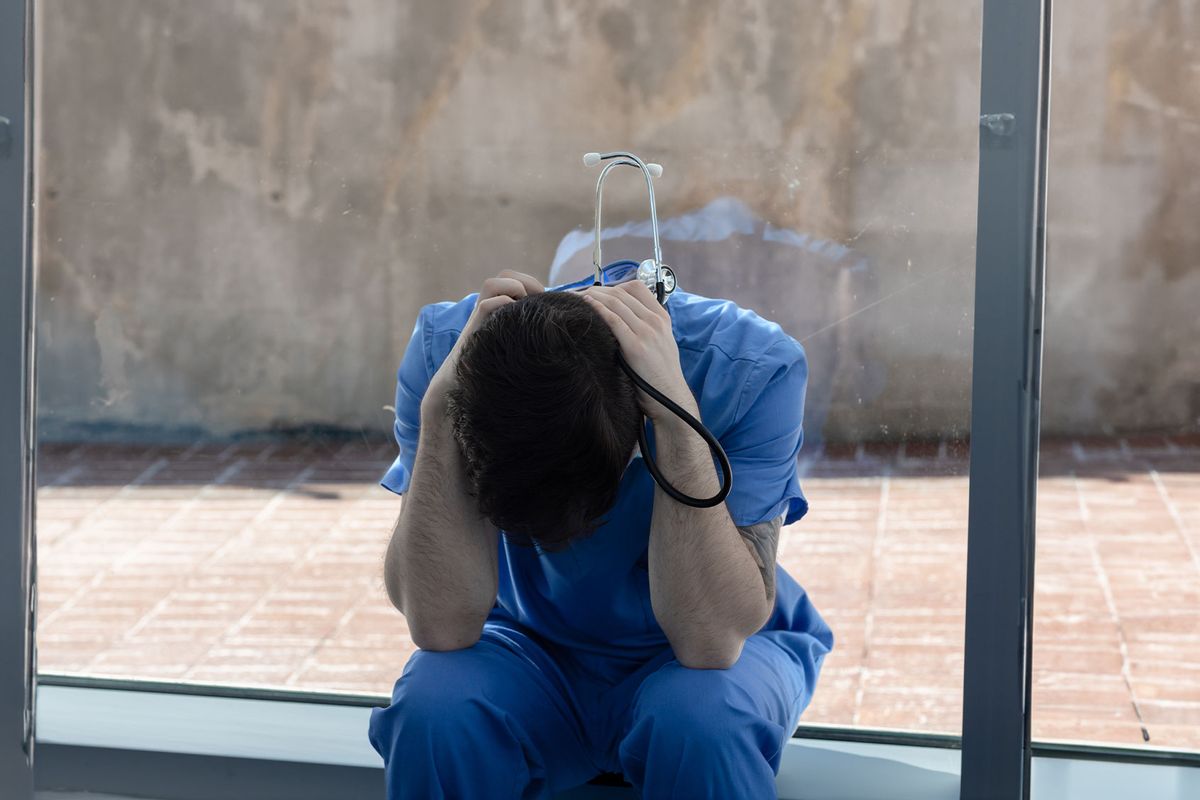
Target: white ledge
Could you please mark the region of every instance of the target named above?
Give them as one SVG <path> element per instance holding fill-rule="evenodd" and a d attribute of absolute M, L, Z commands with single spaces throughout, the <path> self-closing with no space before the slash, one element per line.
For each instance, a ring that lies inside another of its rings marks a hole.
<path fill-rule="evenodd" d="M 37 688 L 37 738 L 40 743 L 372 768 L 382 768 L 382 761 L 367 741 L 369 707 L 288 700 L 268 700 L 163 692 L 47 685 Z M 780 800 L 958 800 L 960 751 L 948 748 L 816 739 L 790 739 L 778 778 Z M 1163 800 L 1189 800 L 1200 796 L 1200 769 L 1193 767 L 1061 758 L 1034 758 L 1032 797 L 1051 800 L 1151 797 Z"/>

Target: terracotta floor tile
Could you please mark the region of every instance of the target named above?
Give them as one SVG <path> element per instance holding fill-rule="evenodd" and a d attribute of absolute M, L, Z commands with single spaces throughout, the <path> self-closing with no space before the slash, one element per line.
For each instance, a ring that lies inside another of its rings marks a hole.
<path fill-rule="evenodd" d="M 182 445 L 48 444 L 41 448 L 39 510 L 42 609 L 39 645 L 42 670 L 387 694 L 414 649 L 402 616 L 391 607 L 382 588 L 382 557 L 401 501 L 376 485 L 394 456 L 394 444 L 382 439 Z M 1200 443 L 1192 438 L 1152 436 L 1044 442 L 1039 488 L 1033 732 L 1036 738 L 1142 745 L 1142 723 L 1156 746 L 1200 749 Z M 969 448 L 964 440 L 826 446 L 803 461 L 804 487 L 813 508 L 804 520 L 785 529 L 778 563 L 804 587 L 835 629 L 837 642 L 804 721 L 951 732 L 960 730 Z"/>

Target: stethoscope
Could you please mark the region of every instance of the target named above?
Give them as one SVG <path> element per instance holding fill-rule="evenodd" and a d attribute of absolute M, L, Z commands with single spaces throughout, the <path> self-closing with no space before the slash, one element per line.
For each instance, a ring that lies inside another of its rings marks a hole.
<path fill-rule="evenodd" d="M 678 284 L 673 270 L 663 262 L 652 179 L 663 174 L 662 166 L 653 163 L 648 164 L 632 153 L 618 151 L 606 153 L 586 153 L 583 158 L 585 166 L 593 166 L 608 160 L 597 179 L 595 199 L 595 245 L 593 251 L 594 279 L 589 285 L 586 279 L 555 288 L 562 290 L 577 290 L 590 286 L 611 285 L 633 279 L 641 280 L 654 294 L 660 304 L 665 307 Z M 611 170 L 619 166 L 636 167 L 643 174 L 648 192 L 654 255 L 639 263 L 623 259 L 603 268 L 601 234 L 602 194 L 604 182 Z M 732 487 L 732 471 L 728 457 L 719 442 L 701 422 L 665 395 L 649 384 L 630 367 L 618 348 L 617 357 L 619 365 L 637 387 L 683 420 L 704 439 L 719 463 L 723 478 L 720 490 L 711 498 L 695 498 L 678 491 L 663 475 L 651 455 L 643 421 L 638 430 L 638 445 L 648 471 L 656 482 L 668 496 L 685 505 L 700 508 L 714 507 L 724 501 Z"/>

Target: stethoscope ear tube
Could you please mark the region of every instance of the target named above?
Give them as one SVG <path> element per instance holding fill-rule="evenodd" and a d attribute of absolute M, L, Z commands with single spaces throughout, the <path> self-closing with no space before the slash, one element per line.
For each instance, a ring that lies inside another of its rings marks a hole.
<path fill-rule="evenodd" d="M 643 261 L 638 275 L 655 293 L 660 303 L 664 305 L 676 287 L 676 279 L 672 270 L 663 263 L 652 177 L 662 177 L 663 171 L 661 165 L 652 163 L 648 164 L 634 154 L 623 150 L 605 153 L 591 152 L 584 155 L 583 161 L 586 166 L 594 166 L 604 161 L 610 161 L 602 169 L 597 179 L 595 199 L 595 240 L 593 252 L 593 262 L 596 285 L 602 284 L 602 193 L 605 180 L 610 172 L 619 165 L 637 168 L 643 175 L 647 189 L 649 203 L 652 241 L 654 253 L 653 258 Z M 648 268 L 648 274 L 643 274 L 643 268 Z"/>
<path fill-rule="evenodd" d="M 601 171 L 596 184 L 595 211 L 595 241 L 593 253 L 594 285 L 603 285 L 601 212 L 603 183 L 609 172 L 617 166 L 629 166 L 638 168 L 644 176 L 648 194 L 654 255 L 638 264 L 636 278 L 643 281 L 653 292 L 659 304 L 664 306 L 678 285 L 673 270 L 663 263 L 652 177 L 662 176 L 662 166 L 655 164 L 647 164 L 634 154 L 622 150 L 605 153 L 586 153 L 583 159 L 585 165 L 591 167 L 605 161 L 609 161 Z M 719 462 L 723 476 L 721 489 L 712 498 L 695 498 L 685 494 L 673 487 L 661 472 L 651 455 L 644 424 L 639 425 L 638 436 L 639 447 L 648 471 L 665 493 L 678 502 L 692 507 L 705 508 L 716 506 L 725 500 L 732 486 L 732 470 L 727 455 L 717 440 L 700 421 L 637 375 L 618 350 L 617 359 L 622 369 L 640 389 L 683 420 L 704 439 Z"/>
<path fill-rule="evenodd" d="M 704 439 L 719 463 L 723 477 L 721 489 L 712 498 L 695 498 L 681 492 L 671 485 L 659 469 L 650 452 L 644 424 L 638 426 L 638 440 L 639 448 L 648 471 L 664 492 L 674 500 L 690 507 L 705 508 L 716 506 L 725 500 L 732 486 L 732 470 L 727 455 L 718 441 L 700 421 L 648 383 L 629 366 L 622 354 L 618 350 L 617 357 L 619 365 L 636 386 L 683 420 Z"/>

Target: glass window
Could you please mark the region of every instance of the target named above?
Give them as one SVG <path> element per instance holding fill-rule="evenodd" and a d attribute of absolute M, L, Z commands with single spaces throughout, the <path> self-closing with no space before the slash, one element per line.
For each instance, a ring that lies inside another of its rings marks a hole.
<path fill-rule="evenodd" d="M 42 2 L 39 187 L 41 668 L 49 672 L 386 693 L 413 649 L 402 617 L 387 604 L 380 562 L 401 501 L 377 485 L 396 452 L 390 434 L 396 369 L 422 305 L 466 296 L 505 267 L 560 283 L 589 273 L 595 172 L 580 165 L 584 151 L 628 148 L 666 168 L 656 186 L 665 255 L 685 291 L 729 299 L 779 324 L 806 348 L 809 370 L 800 471 L 812 511 L 783 532 L 778 563 L 807 591 L 838 637 L 805 721 L 957 733 L 960 725 L 978 141 L 980 2 L 851 2 L 577 5 L 355 2 L 187 4 L 137 1 L 97 4 Z M 633 174 L 615 174 L 605 201 L 605 260 L 648 255 L 644 188 Z"/>
<path fill-rule="evenodd" d="M 1198 20 L 1181 5 L 1108 2 L 1056 6 L 1048 214 L 1048 277 L 1041 475 L 1038 490 L 1033 717 L 1034 738 L 1187 749 L 1200 749 L 1200 430 L 1200 331 L 1195 310 L 1200 302 L 1199 235 L 1194 213 L 1200 202 L 1199 97 L 1184 77 L 1200 67 L 1195 48 Z"/>

